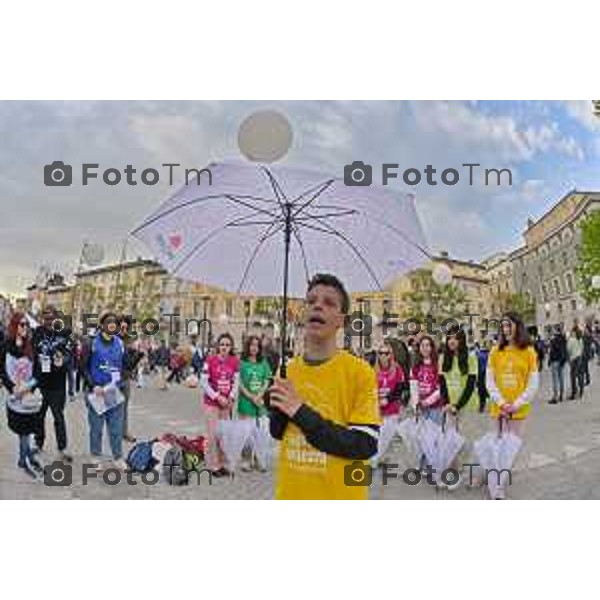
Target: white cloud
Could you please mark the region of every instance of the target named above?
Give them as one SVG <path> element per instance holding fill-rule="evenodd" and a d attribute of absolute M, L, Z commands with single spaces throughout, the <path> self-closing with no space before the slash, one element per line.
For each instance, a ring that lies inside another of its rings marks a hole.
<path fill-rule="evenodd" d="M 593 132 L 600 132 L 600 118 L 594 114 L 591 100 L 568 100 L 570 101 L 563 101 L 568 114 L 586 128 Z"/>

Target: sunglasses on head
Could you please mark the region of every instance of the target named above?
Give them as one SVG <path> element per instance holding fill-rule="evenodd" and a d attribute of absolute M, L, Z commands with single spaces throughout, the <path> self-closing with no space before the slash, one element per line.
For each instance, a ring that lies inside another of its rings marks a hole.
<path fill-rule="evenodd" d="M 379 351 L 379 355 L 385 356 L 390 355 L 390 352 L 388 351 Z"/>
<path fill-rule="evenodd" d="M 25 326 L 25 327 L 29 325 L 30 324 L 26 321 L 22 321 L 17 324 L 20 326 Z"/>

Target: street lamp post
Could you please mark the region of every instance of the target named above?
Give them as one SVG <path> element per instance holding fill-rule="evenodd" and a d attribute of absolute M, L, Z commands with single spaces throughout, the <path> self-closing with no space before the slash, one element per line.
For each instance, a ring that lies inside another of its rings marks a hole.
<path fill-rule="evenodd" d="M 202 339 L 203 353 L 206 354 L 207 348 L 206 324 L 207 322 L 207 305 L 210 299 L 210 296 L 206 295 L 201 297 L 203 304 L 203 310 L 202 333 Z M 210 343 L 210 340 L 207 341 Z"/>
<path fill-rule="evenodd" d="M 247 300 L 244 300 L 244 311 L 245 323 L 244 325 L 245 329 L 244 334 L 244 338 L 247 338 L 248 334 L 249 323 L 249 319 L 251 307 L 251 303 L 249 299 L 245 299 Z"/>
<path fill-rule="evenodd" d="M 387 336 L 388 318 L 389 315 L 390 299 L 386 297 L 382 302 L 382 337 Z"/>

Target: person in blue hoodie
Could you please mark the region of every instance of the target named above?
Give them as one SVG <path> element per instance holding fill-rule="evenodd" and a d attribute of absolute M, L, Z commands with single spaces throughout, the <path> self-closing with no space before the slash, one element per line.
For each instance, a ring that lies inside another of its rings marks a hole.
<path fill-rule="evenodd" d="M 106 466 L 101 463 L 103 430 L 106 423 L 114 467 L 124 470 L 126 465 L 122 457 L 124 414 L 124 397 L 122 391 L 123 382 L 121 377 L 124 365 L 125 348 L 119 335 L 120 327 L 115 315 L 105 314 L 100 320 L 97 334 L 91 339 L 84 362 L 84 376 L 87 392 L 86 402 L 88 415 L 90 453 L 99 460 L 99 469 L 103 470 Z"/>

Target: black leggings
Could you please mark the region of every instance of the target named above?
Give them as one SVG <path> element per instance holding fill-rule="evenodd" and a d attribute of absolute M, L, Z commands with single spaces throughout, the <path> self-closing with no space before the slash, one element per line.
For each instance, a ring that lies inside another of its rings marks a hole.
<path fill-rule="evenodd" d="M 42 449 L 45 441 L 45 417 L 49 407 L 51 411 L 53 418 L 58 451 L 64 451 L 67 446 L 67 441 L 66 424 L 64 414 L 66 399 L 66 392 L 64 388 L 58 390 L 42 390 L 42 394 L 43 400 L 40 412 L 40 418 L 39 431 L 35 437 L 38 448 Z"/>

